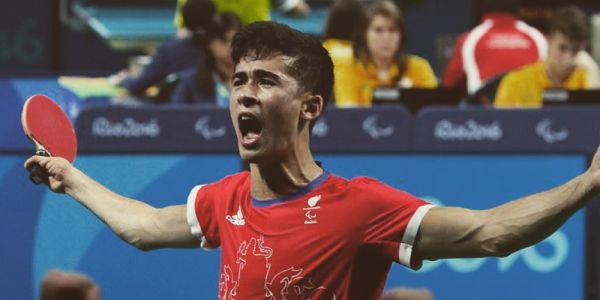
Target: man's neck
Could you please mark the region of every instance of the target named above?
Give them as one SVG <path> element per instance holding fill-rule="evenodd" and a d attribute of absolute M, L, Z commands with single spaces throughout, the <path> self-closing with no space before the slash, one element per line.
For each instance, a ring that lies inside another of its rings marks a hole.
<path fill-rule="evenodd" d="M 258 200 L 268 200 L 292 194 L 300 190 L 309 184 L 324 172 L 310 157 L 310 160 L 304 159 L 300 159 L 274 163 L 266 164 L 250 164 L 251 178 L 251 191 L 252 197 Z"/>

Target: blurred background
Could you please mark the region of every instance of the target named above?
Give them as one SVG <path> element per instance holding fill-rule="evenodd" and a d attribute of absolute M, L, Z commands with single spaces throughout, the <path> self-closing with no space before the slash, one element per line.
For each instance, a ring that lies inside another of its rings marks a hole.
<path fill-rule="evenodd" d="M 168 72 L 139 91 L 128 85 L 158 60 L 159 47 L 169 40 L 200 39 L 199 53 L 192 51 L 193 61 L 187 66 L 198 74 L 212 65 L 214 74 L 227 75 L 207 61 L 214 40 L 227 41 L 227 31 L 240 29 L 235 20 L 214 16 L 213 8 L 203 8 L 208 20 L 186 34 L 184 24 L 175 17 L 184 5 L 174 0 L 13 0 L 9 8 L 0 10 L 0 234 L 3 238 L 0 254 L 0 299 L 39 299 L 44 276 L 53 268 L 87 274 L 100 288 L 104 299 L 150 299 L 215 298 L 218 286 L 219 251 L 165 249 L 143 254 L 122 242 L 89 212 L 63 196 L 49 193 L 45 187 L 31 185 L 21 162 L 34 152 L 21 130 L 20 111 L 24 100 L 36 93 L 47 94 L 63 107 L 75 125 L 81 150 L 75 165 L 111 189 L 158 206 L 183 203 L 193 185 L 214 181 L 245 166 L 238 158 L 235 137 L 227 109 L 219 101 L 228 96 L 227 83 L 215 84 L 208 104 L 187 98 L 175 100 L 177 85 L 185 81 L 186 72 Z M 519 105 L 500 110 L 494 102 L 495 91 L 502 78 L 487 78 L 480 83 L 494 91 L 475 92 L 468 89 L 468 80 L 446 85 L 444 77 L 462 35 L 480 25 L 489 11 L 489 0 L 394 0 L 394 4 L 402 11 L 405 29 L 402 50 L 429 63 L 433 85 L 429 87 L 405 86 L 400 78 L 391 84 L 375 83 L 370 87 L 368 104 L 346 105 L 336 90 L 333 105 L 313 130 L 312 147 L 326 169 L 345 177 L 368 175 L 440 205 L 455 205 L 485 209 L 517 197 L 550 188 L 584 171 L 600 139 L 600 92 L 589 79 L 583 89 L 560 86 L 544 87 L 537 109 L 523 109 Z M 596 200 L 545 241 L 505 258 L 463 259 L 428 262 L 419 273 L 395 265 L 389 274 L 386 291 L 399 287 L 426 291 L 410 299 L 600 299 L 600 205 Z M 553 0 L 522 0 L 514 15 L 549 39 L 557 8 L 573 4 L 585 14 L 589 32 L 576 50 L 587 53 L 592 70 L 600 61 L 600 2 L 596 0 L 563 1 Z M 335 37 L 327 30 L 333 7 L 345 1 L 307 0 L 298 12 L 280 3 L 270 3 L 267 17 L 326 40 Z M 339 65 L 359 59 L 341 50 Z M 215 1 L 219 15 L 233 1 Z M 359 19 L 352 19 L 341 27 L 354 28 Z M 205 33 L 211 28 L 221 28 L 218 34 Z M 547 57 L 541 53 L 532 62 Z M 354 33 L 346 37 L 352 43 Z"/>

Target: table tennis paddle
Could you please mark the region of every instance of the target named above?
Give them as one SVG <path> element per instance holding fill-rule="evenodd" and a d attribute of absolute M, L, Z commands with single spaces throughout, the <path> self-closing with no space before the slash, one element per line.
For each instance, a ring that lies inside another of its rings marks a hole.
<path fill-rule="evenodd" d="M 55 102 L 45 95 L 37 94 L 27 99 L 23 107 L 21 118 L 22 125 L 24 132 L 34 145 L 36 150 L 35 155 L 61 157 L 66 159 L 70 162 L 74 161 L 77 150 L 77 140 L 74 129 L 68 117 L 65 113 Z M 36 184 L 48 183 L 48 174 L 39 165 L 35 165 L 30 168 L 30 180 Z"/>

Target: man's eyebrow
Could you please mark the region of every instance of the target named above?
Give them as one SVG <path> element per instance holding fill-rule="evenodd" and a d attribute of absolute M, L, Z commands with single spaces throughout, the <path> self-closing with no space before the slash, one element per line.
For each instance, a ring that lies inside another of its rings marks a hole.
<path fill-rule="evenodd" d="M 252 71 L 253 75 L 253 77 L 260 78 L 269 78 L 275 80 L 280 80 L 282 76 L 280 76 L 275 73 L 265 70 L 261 69 L 257 69 Z M 238 71 L 233 74 L 232 79 L 247 79 L 248 77 L 248 73 L 244 71 Z"/>
<path fill-rule="evenodd" d="M 265 70 L 261 69 L 253 70 L 254 76 L 261 78 L 265 78 L 280 79 L 280 76 L 272 72 Z"/>
<path fill-rule="evenodd" d="M 247 76 L 245 72 L 240 71 L 233 73 L 232 79 L 237 78 L 246 78 Z"/>

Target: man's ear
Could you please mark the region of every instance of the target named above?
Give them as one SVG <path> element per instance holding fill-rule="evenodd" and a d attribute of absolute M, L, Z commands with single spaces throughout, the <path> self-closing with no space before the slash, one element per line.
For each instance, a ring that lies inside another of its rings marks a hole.
<path fill-rule="evenodd" d="M 321 114 L 323 110 L 324 106 L 324 102 L 323 98 L 319 95 L 307 95 L 305 100 L 303 101 L 301 114 L 302 118 L 308 121 L 311 121 L 318 118 Z"/>

